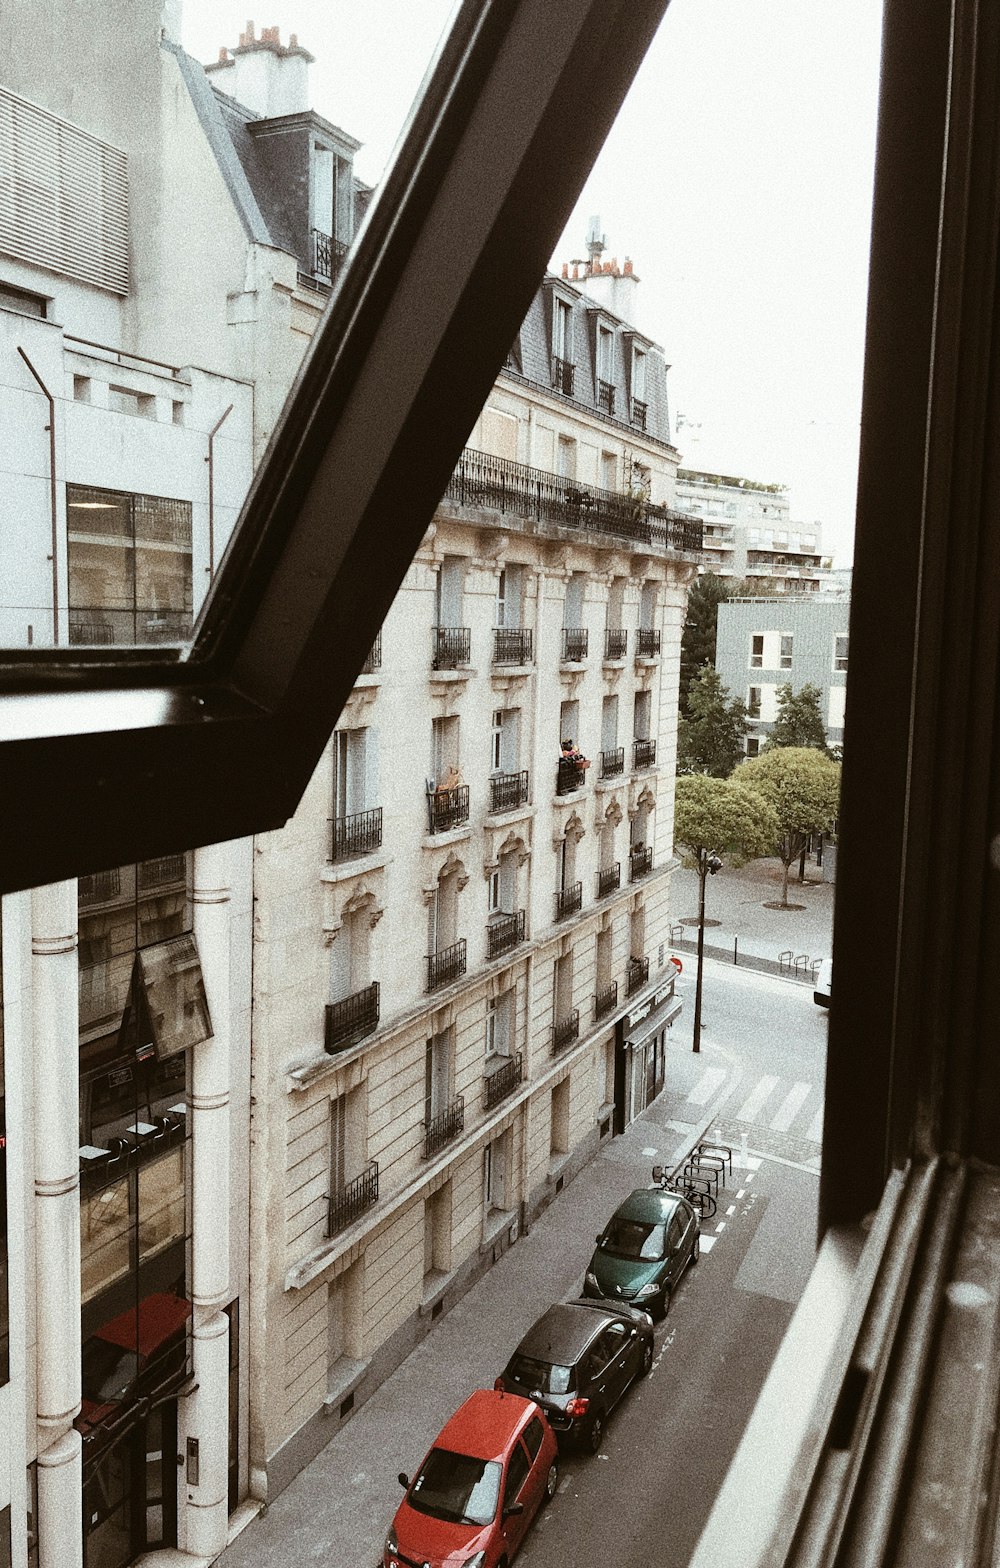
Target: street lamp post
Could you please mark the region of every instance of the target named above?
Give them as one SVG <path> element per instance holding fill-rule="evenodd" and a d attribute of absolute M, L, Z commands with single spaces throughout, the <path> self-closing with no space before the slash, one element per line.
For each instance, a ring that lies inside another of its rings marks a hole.
<path fill-rule="evenodd" d="M 698 851 L 697 867 L 699 878 L 699 905 L 696 984 L 693 1033 L 693 1052 L 700 1052 L 703 974 L 705 904 L 705 889 L 707 874 L 715 875 L 722 867 L 723 863 L 717 855 L 703 848 Z"/>

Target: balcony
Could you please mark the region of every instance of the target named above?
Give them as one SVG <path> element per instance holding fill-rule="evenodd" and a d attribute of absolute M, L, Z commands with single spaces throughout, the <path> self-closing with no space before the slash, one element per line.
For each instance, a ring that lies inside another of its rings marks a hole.
<path fill-rule="evenodd" d="M 492 1069 L 488 1068 L 484 1076 L 484 1104 L 487 1111 L 499 1104 L 521 1084 L 523 1076 L 523 1056 L 519 1051 L 515 1056 L 498 1058 L 499 1065 Z"/>
<path fill-rule="evenodd" d="M 464 937 L 454 944 L 427 957 L 427 990 L 431 992 L 461 977 L 466 971 L 466 941 Z"/>
<path fill-rule="evenodd" d="M 648 874 L 651 870 L 653 853 L 652 846 L 638 846 L 630 850 L 629 859 L 629 871 L 630 881 L 634 882 Z"/>
<path fill-rule="evenodd" d="M 659 656 L 661 649 L 661 634 L 658 629 L 638 628 L 635 653 L 635 658 L 651 658 Z"/>
<path fill-rule="evenodd" d="M 347 245 L 320 230 L 312 229 L 312 270 L 314 276 L 332 285 L 338 276 L 347 253 Z"/>
<path fill-rule="evenodd" d="M 634 743 L 633 756 L 633 768 L 637 770 L 655 767 L 656 759 L 656 739 L 636 739 Z"/>
<path fill-rule="evenodd" d="M 361 675 L 372 674 L 381 669 L 382 661 L 382 629 L 380 628 L 370 651 L 361 669 Z"/>
<path fill-rule="evenodd" d="M 554 1024 L 552 1034 L 552 1053 L 556 1055 L 578 1039 L 579 1035 L 579 1010 L 575 1009 Z"/>
<path fill-rule="evenodd" d="M 607 628 L 605 644 L 605 659 L 612 660 L 624 659 L 627 654 L 627 642 L 628 634 L 627 629 L 613 628 Z"/>
<path fill-rule="evenodd" d="M 172 885 L 181 884 L 186 881 L 187 863 L 185 853 L 159 857 L 138 864 L 138 886 L 140 891 Z"/>
<path fill-rule="evenodd" d="M 598 380 L 597 388 L 598 396 L 597 400 L 599 408 L 610 416 L 615 414 L 615 388 L 613 384 L 604 380 Z"/>
<path fill-rule="evenodd" d="M 559 357 L 554 355 L 552 362 L 552 387 L 567 396 L 572 397 L 574 393 L 575 371 L 575 364 Z"/>
<path fill-rule="evenodd" d="M 379 982 L 373 982 L 369 986 L 339 1001 L 327 1004 L 326 1009 L 324 1049 L 331 1055 L 345 1050 L 375 1031 L 379 1021 Z"/>
<path fill-rule="evenodd" d="M 647 403 L 633 396 L 631 402 L 631 423 L 637 426 L 641 431 L 645 432 L 647 428 L 647 419 L 648 407 Z"/>
<path fill-rule="evenodd" d="M 115 609 L 100 607 L 70 606 L 68 613 L 69 644 L 73 646 L 123 646 L 173 644 L 186 642 L 191 636 L 191 614 L 180 610 L 155 609 L 138 606 L 131 609 Z M 185 547 L 190 549 L 189 539 Z"/>
<path fill-rule="evenodd" d="M 532 659 L 532 633 L 530 629 L 517 627 L 499 627 L 494 629 L 493 664 L 502 666 L 521 665 L 529 664 Z"/>
<path fill-rule="evenodd" d="M 422 1154 L 425 1160 L 432 1158 L 458 1136 L 464 1129 L 464 1097 L 459 1095 L 454 1098 L 446 1109 L 424 1125 L 425 1129 Z"/>
<path fill-rule="evenodd" d="M 638 958 L 632 957 L 628 961 L 626 969 L 626 995 L 630 997 L 640 990 L 648 982 L 649 968 L 649 957 Z"/>
<path fill-rule="evenodd" d="M 82 908 L 107 902 L 121 896 L 121 876 L 120 867 L 81 876 L 78 881 L 78 906 Z"/>
<path fill-rule="evenodd" d="M 332 863 L 370 854 L 382 846 L 382 807 L 332 819 L 331 852 L 330 856 Z"/>
<path fill-rule="evenodd" d="M 562 628 L 562 662 L 582 662 L 587 658 L 589 634 L 587 628 Z"/>
<path fill-rule="evenodd" d="M 624 771 L 624 747 L 620 747 L 599 752 L 600 774 L 602 779 L 621 775 Z"/>
<path fill-rule="evenodd" d="M 615 1010 L 618 998 L 618 983 L 614 981 L 598 991 L 594 999 L 594 1017 L 595 1021 L 599 1020 Z"/>
<path fill-rule="evenodd" d="M 451 789 L 438 789 L 428 794 L 429 832 L 433 834 L 450 830 L 467 822 L 469 818 L 469 785 L 461 785 Z"/>
<path fill-rule="evenodd" d="M 559 759 L 557 766 L 556 791 L 557 796 L 567 795 L 583 788 L 586 783 L 586 772 L 588 764 L 576 762 L 564 757 Z"/>
<path fill-rule="evenodd" d="M 446 490 L 445 499 L 461 507 L 490 510 L 561 529 L 568 528 L 657 549 L 698 556 L 702 550 L 703 524 L 701 518 L 653 505 L 632 494 L 582 485 L 547 471 L 466 448 Z"/>
<path fill-rule="evenodd" d="M 597 895 L 598 899 L 608 896 L 619 888 L 621 884 L 621 867 L 619 861 L 610 866 L 599 869 L 597 879 Z"/>
<path fill-rule="evenodd" d="M 377 1202 L 379 1189 L 379 1167 L 377 1161 L 371 1161 L 366 1170 L 351 1182 L 329 1196 L 328 1236 L 332 1237 L 348 1227 Z"/>
<path fill-rule="evenodd" d="M 516 809 L 527 802 L 529 791 L 529 777 L 527 769 L 519 772 L 493 774 L 490 778 L 491 804 L 490 809 L 493 814 Z"/>
<path fill-rule="evenodd" d="M 452 670 L 469 664 L 471 655 L 471 629 L 467 627 L 447 627 L 437 626 L 433 629 L 433 644 L 432 667 L 436 670 Z"/>
<path fill-rule="evenodd" d="M 582 908 L 582 882 L 578 881 L 570 886 L 556 891 L 555 900 L 556 906 L 555 917 L 557 921 L 561 920 L 578 911 Z"/>
<path fill-rule="evenodd" d="M 525 911 L 521 910 L 511 914 L 502 914 L 494 917 L 487 926 L 487 959 L 491 960 L 500 957 L 517 947 L 525 939 Z"/>

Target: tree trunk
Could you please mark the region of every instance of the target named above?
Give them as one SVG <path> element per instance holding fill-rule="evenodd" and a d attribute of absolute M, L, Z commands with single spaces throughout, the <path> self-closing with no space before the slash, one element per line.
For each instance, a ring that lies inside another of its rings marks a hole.
<path fill-rule="evenodd" d="M 791 861 L 783 861 L 783 876 L 782 897 L 781 902 L 783 907 L 787 907 L 788 901 L 788 881 Z"/>

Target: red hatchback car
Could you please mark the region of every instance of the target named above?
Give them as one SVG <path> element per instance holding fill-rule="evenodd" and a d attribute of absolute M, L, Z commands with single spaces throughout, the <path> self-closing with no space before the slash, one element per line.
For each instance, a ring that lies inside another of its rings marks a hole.
<path fill-rule="evenodd" d="M 398 1478 L 407 1491 L 387 1536 L 383 1557 L 384 1568 L 505 1568 L 512 1560 L 534 1516 L 543 1502 L 554 1497 L 557 1484 L 557 1441 L 543 1413 L 532 1400 L 496 1390 L 480 1390 L 472 1394 L 445 1425 L 412 1482 L 403 1474 Z"/>

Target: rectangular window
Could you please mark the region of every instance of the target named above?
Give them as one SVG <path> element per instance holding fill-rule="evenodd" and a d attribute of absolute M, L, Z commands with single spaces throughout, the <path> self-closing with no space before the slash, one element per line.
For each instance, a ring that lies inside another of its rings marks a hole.
<path fill-rule="evenodd" d="M 329 1163 L 331 1194 L 335 1194 L 345 1188 L 347 1176 L 347 1095 L 343 1094 L 331 1100 L 330 1107 L 330 1159 Z"/>
<path fill-rule="evenodd" d="M 845 634 L 835 636 L 834 643 L 834 649 L 833 670 L 838 671 L 846 671 L 848 666 L 848 656 L 849 636 Z"/>
<path fill-rule="evenodd" d="M 569 480 L 574 480 L 576 476 L 577 456 L 577 440 L 560 435 L 558 439 L 558 473 L 560 477 Z"/>
<path fill-rule="evenodd" d="M 334 818 L 339 820 L 368 810 L 377 793 L 368 775 L 375 765 L 375 731 L 368 728 L 334 731 L 332 743 L 332 797 Z"/>
<path fill-rule="evenodd" d="M 509 1182 L 512 1133 L 508 1130 L 486 1147 L 484 1154 L 484 1186 L 487 1211 L 506 1211 L 510 1202 Z"/>
<path fill-rule="evenodd" d="M 579 743 L 578 727 L 579 723 L 579 702 L 575 700 L 562 701 L 560 708 L 560 742 L 567 739 L 572 740 L 575 745 Z M 580 750 L 584 750 L 581 745 Z"/>
<path fill-rule="evenodd" d="M 444 779 L 450 768 L 459 769 L 459 719 L 457 715 L 432 720 L 431 757 L 431 775 L 436 783 Z"/>
<path fill-rule="evenodd" d="M 182 642 L 190 633 L 192 618 L 192 508 L 190 502 L 66 484 L 70 643 L 81 645 L 159 644 Z"/>
<path fill-rule="evenodd" d="M 444 1030 L 427 1039 L 425 1051 L 424 1122 L 427 1127 L 447 1109 L 450 1097 L 452 1042 L 452 1030 Z"/>
<path fill-rule="evenodd" d="M 514 990 L 509 990 L 487 1001 L 485 1054 L 488 1058 L 496 1056 L 506 1056 L 510 1054 L 513 1035 Z"/>
<path fill-rule="evenodd" d="M 19 288 L 8 283 L 0 282 L 0 308 L 7 309 L 18 313 L 43 319 L 47 317 L 49 301 L 43 296 Z"/>
<path fill-rule="evenodd" d="M 504 766 L 503 755 L 503 722 L 504 716 L 502 710 L 494 710 L 491 734 L 491 771 L 496 772 L 502 771 Z"/>
<path fill-rule="evenodd" d="M 647 740 L 651 738 L 651 725 L 652 693 L 647 690 L 640 690 L 635 692 L 634 719 L 634 739 Z"/>
<path fill-rule="evenodd" d="M 601 486 L 605 491 L 614 492 L 617 488 L 618 461 L 615 452 L 601 451 Z"/>
<path fill-rule="evenodd" d="M 752 686 L 748 688 L 747 708 L 747 716 L 751 719 L 759 719 L 761 715 L 761 687 L 757 686 Z"/>
<path fill-rule="evenodd" d="M 556 299 L 554 303 L 553 328 L 553 356 L 569 364 L 574 363 L 575 358 L 573 346 L 572 315 L 571 308 L 567 302 Z"/>
<path fill-rule="evenodd" d="M 633 351 L 632 378 L 632 397 L 641 401 L 646 401 L 646 355 L 644 351 L 636 347 Z"/>
<path fill-rule="evenodd" d="M 746 742 L 746 756 L 749 758 L 758 756 L 760 753 L 761 741 L 759 737 L 747 737 Z"/>
<path fill-rule="evenodd" d="M 111 384 L 108 389 L 108 408 L 112 411 L 151 419 L 155 418 L 155 398 L 150 395 L 137 392 L 131 389 Z"/>
<path fill-rule="evenodd" d="M 764 634 L 753 634 L 751 638 L 751 643 L 749 663 L 751 668 L 762 668 L 764 657 Z"/>
<path fill-rule="evenodd" d="M 570 1078 L 565 1078 L 553 1088 L 551 1098 L 550 1157 L 558 1157 L 569 1152 L 570 1142 L 569 1136 Z"/>
<path fill-rule="evenodd" d="M 598 378 L 606 383 L 611 383 L 613 379 L 614 332 L 610 329 L 599 325 L 598 330 L 597 354 Z"/>
<path fill-rule="evenodd" d="M 789 634 L 783 634 L 780 639 L 779 667 L 783 669 L 791 669 L 793 662 L 793 637 Z"/>

